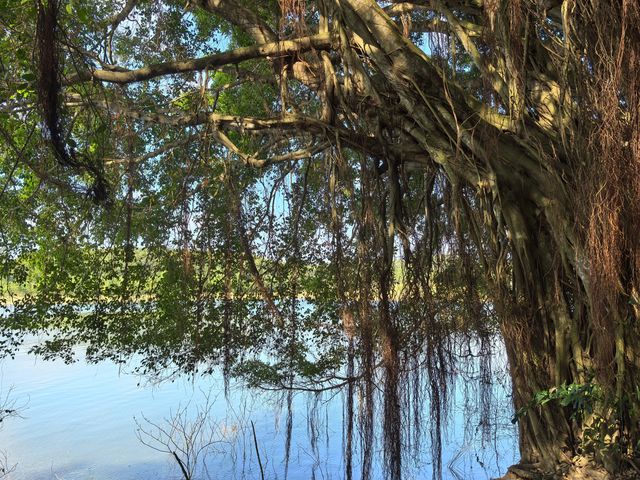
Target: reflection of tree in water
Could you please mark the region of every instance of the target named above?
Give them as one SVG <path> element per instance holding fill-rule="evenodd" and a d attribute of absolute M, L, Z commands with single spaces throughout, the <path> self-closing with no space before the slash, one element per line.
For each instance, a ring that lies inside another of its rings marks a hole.
<path fill-rule="evenodd" d="M 236 382 L 229 388 L 228 397 L 211 399 L 211 394 L 203 394 L 203 400 L 191 399 L 188 405 L 177 406 L 164 421 L 152 421 L 143 417 L 137 421 L 144 431 L 142 437 L 156 448 L 169 454 L 178 466 L 184 460 L 186 474 L 190 479 L 197 467 L 202 478 L 206 478 L 206 470 L 217 472 L 216 465 L 224 465 L 235 475 L 249 474 L 249 478 L 257 477 L 261 462 L 267 478 L 293 472 L 294 476 L 303 474 L 318 478 L 323 475 L 335 475 L 343 461 L 336 454 L 346 447 L 347 405 L 348 391 L 345 387 L 312 392 L 300 392 L 262 385 L 256 393 L 240 390 Z M 444 476 L 464 479 L 473 472 L 482 475 L 500 471 L 508 460 L 513 461 L 515 443 L 514 430 L 508 394 L 509 385 L 490 385 L 480 378 L 479 342 L 470 351 L 466 340 L 459 339 L 455 348 L 459 361 L 455 374 L 456 380 L 449 386 L 452 397 L 449 414 L 442 421 Z M 409 451 L 402 452 L 406 459 L 404 469 L 408 476 L 422 475 L 431 470 L 429 430 L 414 430 L 416 420 L 408 419 L 403 433 L 414 438 Z M 372 478 L 381 478 L 382 443 L 381 434 L 382 424 L 377 421 L 371 445 L 373 453 L 369 467 Z M 237 409 L 246 393 L 264 407 L 268 403 L 276 412 L 275 433 L 272 412 L 261 424 L 254 427 L 252 420 L 261 416 L 250 407 Z M 356 478 L 361 475 L 363 438 L 357 434 L 353 441 L 353 473 Z M 420 398 L 420 426 L 430 419 L 430 399 L 424 395 Z M 499 371 L 506 382 L 505 358 L 494 357 L 494 374 Z M 216 400 L 232 409 L 231 415 L 213 411 L 211 407 Z M 488 416 L 478 405 L 483 401 L 490 401 L 493 408 Z M 382 405 L 384 392 L 377 388 L 374 405 Z M 195 464 L 197 450 L 204 452 Z M 191 468 L 186 467 L 188 459 L 193 463 Z M 501 348 L 499 343 L 492 348 Z"/>
<path fill-rule="evenodd" d="M 397 477 L 413 463 L 423 466 L 425 441 L 430 448 L 435 476 L 441 475 L 443 433 L 453 399 L 453 383 L 474 360 L 478 369 L 469 381 L 478 382 L 478 393 L 465 396 L 468 421 L 480 426 L 483 437 L 498 425 L 487 421 L 498 406 L 492 401 L 491 341 L 499 333 L 492 306 L 488 302 L 471 243 L 458 241 L 446 215 L 449 192 L 441 180 L 432 177 L 435 199 L 429 200 L 429 216 L 439 220 L 405 241 L 410 262 L 398 260 L 396 252 L 404 247 L 387 235 L 394 221 L 385 210 L 391 186 L 367 172 L 364 157 L 349 167 L 339 155 L 331 155 L 327 169 L 310 163 L 278 172 L 268 180 L 268 188 L 256 188 L 253 177 L 244 180 L 227 159 L 220 160 L 219 173 L 227 187 L 214 193 L 204 190 L 176 192 L 183 203 L 172 214 L 186 220 L 167 233 L 162 230 L 163 217 L 140 225 L 138 235 L 151 241 L 132 256 L 121 255 L 119 245 L 108 248 L 66 244 L 54 250 L 30 252 L 36 271 L 37 294 L 15 301 L 5 331 L 16 341 L 22 334 L 48 332 L 49 337 L 32 351 L 47 358 L 62 357 L 71 362 L 75 344 L 87 344 L 86 360 L 126 362 L 134 355 L 140 356 L 138 372 L 164 379 L 180 374 L 209 373 L 220 367 L 227 378 L 238 375 L 255 387 L 285 391 L 285 473 L 291 458 L 293 418 L 292 397 L 297 390 L 325 396 L 341 392 L 345 396 L 344 431 L 346 478 L 373 476 L 380 448 L 384 453 L 386 474 Z M 311 455 L 317 458 L 317 415 L 310 415 Z M 420 217 L 425 201 L 416 199 L 404 207 L 406 216 Z M 333 185 L 329 201 L 325 203 L 324 181 Z M 201 167 L 199 175 L 212 176 L 211 166 Z M 243 189 L 231 183 L 231 177 L 248 183 Z"/>
<path fill-rule="evenodd" d="M 403 458 L 420 462 L 423 440 L 428 439 L 437 477 L 442 471 L 442 436 L 452 398 L 451 387 L 469 355 L 479 355 L 480 393 L 477 397 L 483 415 L 489 419 L 491 386 L 490 341 L 498 332 L 493 310 L 486 298 L 471 244 L 457 239 L 446 214 L 449 193 L 442 179 L 428 175 L 412 180 L 418 183 L 431 178 L 434 198 L 429 201 L 429 216 L 438 220 L 409 236 L 401 230 L 399 244 L 389 235 L 398 221 L 386 210 L 392 186 L 367 170 L 365 157 L 356 157 L 350 166 L 338 150 L 327 158 L 327 166 L 309 163 L 277 170 L 260 184 L 243 174 L 226 158 L 213 165 L 192 166 L 194 179 L 186 186 L 165 185 L 176 196 L 168 217 L 140 224 L 136 235 L 149 243 L 129 255 L 121 255 L 121 245 L 108 248 L 66 243 L 53 250 L 30 252 L 29 260 L 35 268 L 36 294 L 16 301 L 5 328 L 15 341 L 23 334 L 48 332 L 49 337 L 32 351 L 47 358 L 62 357 L 71 362 L 75 344 L 87 344 L 86 360 L 126 362 L 133 354 L 140 357 L 138 372 L 164 379 L 181 374 L 210 373 L 219 366 L 227 377 L 240 376 L 252 386 L 285 391 L 286 424 L 285 473 L 290 459 L 293 418 L 292 399 L 295 391 L 329 395 L 345 391 L 345 476 L 352 479 L 355 466 L 366 479 L 375 471 L 376 438 L 380 438 L 388 475 L 400 476 Z M 406 218 L 424 218 L 424 199 L 416 199 L 403 206 Z M 196 189 L 196 177 L 210 178 L 217 171 L 224 188 Z M 470 338 L 480 339 L 481 350 L 460 353 Z M 310 421 L 311 454 L 317 456 L 315 421 Z M 113 227 L 97 222 L 93 227 L 104 236 Z M 167 233 L 162 226 L 172 218 L 179 220 Z M 403 250 L 410 262 L 398 260 L 398 249 Z M 478 405 L 469 405 L 469 412 L 478 411 Z M 331 184 L 328 202 L 325 183 Z"/>
<path fill-rule="evenodd" d="M 348 436 L 348 415 L 353 423 L 352 438 L 344 438 L 345 448 L 351 444 L 351 452 L 346 451 L 353 459 L 354 476 L 358 476 L 366 448 L 370 449 L 369 465 L 365 465 L 376 478 L 383 444 L 375 438 L 381 438 L 383 425 L 378 419 L 384 407 L 384 372 L 377 357 L 371 384 L 373 395 L 366 405 L 361 397 L 367 389 L 366 378 L 360 373 L 348 377 L 345 362 L 331 353 L 331 363 L 326 358 L 327 354 L 322 348 L 305 346 L 299 343 L 296 348 L 314 348 L 306 353 L 305 358 L 298 358 L 284 364 L 272 355 L 266 350 L 261 350 L 258 357 L 229 365 L 229 374 L 239 374 L 256 387 L 274 391 L 286 390 L 277 401 L 283 410 L 281 424 L 283 441 L 286 445 L 286 457 L 282 468 L 286 471 L 291 447 L 299 457 L 300 440 L 298 431 L 297 442 L 292 442 L 294 411 L 298 422 L 307 417 L 309 443 L 307 455 L 314 459 L 316 473 L 323 467 L 321 452 L 318 448 L 329 422 L 324 416 L 330 414 L 323 407 L 332 397 L 344 398 L 343 435 Z M 463 412 L 452 410 L 450 416 L 442 419 L 442 430 L 461 413 L 465 416 L 468 430 L 464 438 L 476 449 L 479 436 L 500 427 L 498 421 L 493 422 L 478 405 L 497 408 L 496 400 L 505 402 L 504 396 L 494 390 L 496 386 L 479 377 L 492 374 L 490 365 L 481 366 L 481 353 L 489 354 L 489 337 L 482 348 L 479 343 L 470 350 L 466 347 L 470 342 L 461 335 L 447 343 L 448 357 L 455 362 L 447 387 L 449 405 L 457 402 L 466 408 Z M 425 448 L 440 437 L 422 426 L 428 424 L 432 417 L 431 385 L 424 372 L 425 358 L 414 357 L 400 376 L 404 394 L 400 401 L 402 433 L 407 439 L 402 453 L 406 458 L 405 468 L 408 472 L 419 467 L 425 470 Z M 165 381 L 176 375 L 195 373 L 194 366 L 202 372 L 213 372 L 215 362 L 221 362 L 212 346 L 210 354 L 203 354 L 200 346 L 197 351 L 189 350 L 188 337 L 174 339 L 180 350 L 167 355 L 173 345 L 155 345 L 153 336 L 144 349 L 137 352 L 141 362 L 138 370 L 151 376 L 152 381 Z M 110 358 L 126 362 L 132 354 L 132 350 L 122 350 L 115 344 L 94 345 L 93 361 Z M 71 346 L 90 337 L 91 331 L 68 331 L 66 341 L 43 345 L 37 349 L 42 354 L 59 355 L 54 349 L 63 344 Z M 293 390 L 299 390 L 310 397 L 308 410 L 292 407 Z M 370 404 L 374 410 L 370 439 L 363 436 L 363 426 L 368 420 L 366 408 Z M 334 409 L 330 422 L 332 429 L 336 429 L 341 420 Z M 135 340 L 136 344 L 143 345 L 145 338 L 143 332 Z M 207 424 L 210 429 L 218 419 L 212 416 Z M 493 368 L 505 375 L 504 364 Z M 226 444 L 214 446 L 229 453 Z M 179 364 L 180 358 L 189 358 L 189 363 Z M 505 407 L 509 412 L 509 406 L 502 403 L 503 415 Z M 305 309 L 312 310 L 312 305 L 304 304 Z M 270 457 L 271 465 L 279 459 Z M 217 354 L 224 357 L 223 348 Z M 442 403 L 442 409 L 452 406 Z M 253 449 L 250 442 L 244 446 Z M 434 443 L 433 450 L 441 447 Z M 435 401 L 444 401 L 440 396 Z"/>

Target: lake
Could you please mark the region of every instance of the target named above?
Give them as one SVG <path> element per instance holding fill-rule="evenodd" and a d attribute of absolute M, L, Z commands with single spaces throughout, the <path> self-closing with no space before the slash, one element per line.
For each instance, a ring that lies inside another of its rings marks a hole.
<path fill-rule="evenodd" d="M 138 437 L 153 441 L 137 430 L 141 427 L 153 434 L 154 425 L 164 427 L 165 422 L 184 407 L 184 419 L 192 419 L 207 405 L 210 420 L 215 426 L 211 438 L 217 442 L 199 464 L 198 477 L 217 479 L 261 479 L 251 423 L 255 426 L 255 438 L 266 479 L 285 479 L 285 438 L 287 411 L 281 394 L 246 388 L 231 382 L 226 395 L 222 376 L 218 374 L 190 377 L 183 376 L 160 382 L 132 373 L 136 358 L 124 367 L 108 361 L 92 364 L 82 361 L 83 345 L 74 348 L 81 361 L 72 364 L 40 359 L 26 352 L 37 341 L 33 337 L 21 347 L 14 358 L 0 361 L 0 393 L 11 397 L 20 410 L 21 418 L 9 418 L 0 425 L 0 449 L 15 468 L 8 478 L 18 480 L 64 479 L 75 480 L 181 479 L 182 475 L 173 455 L 145 446 Z M 443 439 L 443 477 L 447 479 L 488 479 L 505 473 L 508 466 L 517 462 L 517 431 L 510 421 L 512 414 L 508 397 L 508 375 L 496 373 L 491 386 L 491 401 L 500 406 L 489 418 L 478 418 L 478 386 L 461 378 L 455 385 L 454 403 Z M 321 397 L 311 394 L 296 394 L 293 399 L 293 423 L 291 452 L 287 479 L 343 479 L 343 395 L 334 392 Z M 407 468 L 406 478 L 432 478 L 430 448 L 426 441 Z M 503 358 L 496 354 L 492 371 L 501 372 Z M 377 479 L 383 477 L 379 462 L 374 468 Z M 492 426 L 481 435 L 480 423 Z M 383 459 L 378 441 L 376 458 Z M 354 454 L 356 470 L 358 456 Z"/>

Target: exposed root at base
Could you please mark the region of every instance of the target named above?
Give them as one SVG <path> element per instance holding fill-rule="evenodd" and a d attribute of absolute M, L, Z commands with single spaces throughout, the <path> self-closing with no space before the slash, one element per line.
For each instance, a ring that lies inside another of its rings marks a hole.
<path fill-rule="evenodd" d="M 580 457 L 573 460 L 573 462 L 560 464 L 553 472 L 543 471 L 536 464 L 517 464 L 510 467 L 505 475 L 495 480 L 632 480 L 640 478 L 640 473 L 631 465 L 628 469 L 616 474 L 612 474 L 608 472 L 601 466 L 595 464 L 586 458 Z"/>

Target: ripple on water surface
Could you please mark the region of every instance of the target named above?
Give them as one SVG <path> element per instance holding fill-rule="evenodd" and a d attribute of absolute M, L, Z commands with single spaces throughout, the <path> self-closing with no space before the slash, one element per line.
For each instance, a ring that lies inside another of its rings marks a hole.
<path fill-rule="evenodd" d="M 142 415 L 159 424 L 181 405 L 188 404 L 192 410 L 203 404 L 207 395 L 214 400 L 211 414 L 234 441 L 220 447 L 221 452 L 211 457 L 209 465 L 210 479 L 259 478 L 252 437 L 247 427 L 250 420 L 254 421 L 267 478 L 284 478 L 284 443 L 285 416 L 272 397 L 260 392 L 232 387 L 228 402 L 224 399 L 222 379 L 218 376 L 183 378 L 154 385 L 131 373 L 132 368 L 122 367 L 108 361 L 93 365 L 80 361 L 71 365 L 60 361 L 45 361 L 25 353 L 30 345 L 26 343 L 13 359 L 0 360 L 0 390 L 4 392 L 11 386 L 13 399 L 22 407 L 22 417 L 7 420 L 0 431 L 0 449 L 5 451 L 10 464 L 18 464 L 11 478 L 16 480 L 73 479 L 119 480 L 159 478 L 178 479 L 180 475 L 170 455 L 153 450 L 141 444 L 137 437 L 134 417 L 141 419 Z M 300 395 L 294 401 L 294 423 L 291 460 L 288 479 L 293 480 L 315 478 L 342 478 L 342 400 L 340 395 L 315 405 L 312 397 Z M 443 462 L 452 466 L 444 472 L 445 478 L 456 478 L 454 471 L 466 472 L 463 478 L 491 478 L 515 462 L 516 440 L 514 429 L 508 425 L 509 411 L 503 417 L 495 420 L 506 424 L 483 450 L 465 438 L 464 430 L 470 428 L 458 414 L 451 419 L 452 429 L 443 442 Z M 315 448 L 310 444 L 308 418 L 315 413 L 320 435 Z M 430 466 L 426 460 L 423 468 L 415 478 L 431 478 Z M 82 358 L 83 347 L 76 347 L 77 355 Z M 497 395 L 505 395 L 505 391 L 498 390 Z"/>

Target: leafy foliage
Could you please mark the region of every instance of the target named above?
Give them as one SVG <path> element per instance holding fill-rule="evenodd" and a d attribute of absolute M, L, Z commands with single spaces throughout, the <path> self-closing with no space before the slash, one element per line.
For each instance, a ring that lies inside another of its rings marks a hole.
<path fill-rule="evenodd" d="M 397 480 L 402 472 L 403 412 L 413 403 L 403 392 L 423 389 L 433 402 L 435 475 L 440 474 L 440 434 L 455 357 L 451 339 L 459 334 L 483 343 L 498 330 L 504 337 L 512 375 L 516 408 L 528 412 L 519 421 L 523 461 L 553 470 L 563 451 L 590 437 L 588 420 L 596 415 L 619 428 L 618 440 L 634 455 L 639 439 L 637 322 L 640 261 L 640 206 L 639 9 L 635 2 L 439 1 L 423 5 L 368 0 L 268 1 L 218 0 L 181 2 L 41 1 L 4 0 L 0 7 L 0 99 L 0 265 L 2 277 L 4 351 L 10 352 L 25 334 L 48 330 L 52 337 L 37 351 L 71 360 L 71 344 L 86 341 L 92 360 L 142 354 L 147 372 L 209 371 L 217 365 L 269 387 L 348 390 L 347 432 L 353 437 L 356 395 L 360 397 L 363 478 L 371 472 L 377 383 L 382 383 L 382 427 L 388 477 Z M 588 414 L 599 394 L 607 400 L 605 410 Z"/>

